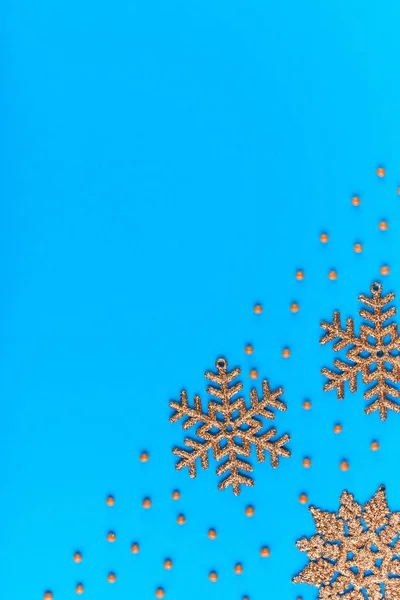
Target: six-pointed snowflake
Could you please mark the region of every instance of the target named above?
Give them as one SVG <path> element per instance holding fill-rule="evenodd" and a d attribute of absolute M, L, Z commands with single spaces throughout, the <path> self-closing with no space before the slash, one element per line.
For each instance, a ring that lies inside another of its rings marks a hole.
<path fill-rule="evenodd" d="M 200 464 L 204 469 L 208 469 L 208 451 L 212 449 L 216 460 L 228 459 L 216 469 L 217 476 L 228 474 L 217 486 L 221 490 L 231 485 L 236 496 L 240 494 L 241 485 L 253 486 L 255 482 L 245 473 L 252 473 L 253 467 L 240 457 L 250 457 L 252 444 L 254 445 L 259 463 L 265 461 L 265 451 L 269 452 L 272 466 L 277 468 L 279 456 L 290 457 L 290 451 L 284 447 L 291 437 L 287 434 L 274 441 L 271 439 L 278 433 L 274 427 L 262 434 L 259 433 L 263 426 L 258 417 L 273 420 L 275 415 L 268 407 L 282 411 L 286 411 L 286 405 L 278 399 L 283 392 L 282 387 L 271 393 L 267 380 L 262 381 L 263 396 L 260 400 L 255 389 L 250 391 L 251 407 L 247 408 L 244 398 L 233 399 L 242 389 L 242 383 L 229 384 L 241 373 L 238 367 L 227 373 L 228 365 L 226 359 L 220 358 L 215 362 L 218 373 L 206 372 L 205 377 L 219 387 L 207 386 L 207 393 L 214 398 L 208 402 L 208 412 L 203 412 L 200 396 L 195 396 L 193 409 L 189 406 L 186 391 L 181 391 L 180 402 L 173 401 L 169 404 L 175 411 L 170 420 L 173 423 L 183 418 L 187 417 L 182 426 L 185 431 L 197 424 L 196 436 L 200 439 L 185 438 L 184 443 L 189 450 L 174 448 L 173 453 L 181 458 L 176 465 L 177 470 L 188 467 L 191 478 L 196 476 L 196 460 L 200 458 Z"/>
<path fill-rule="evenodd" d="M 347 362 L 337 359 L 333 363 L 338 371 L 323 368 L 321 373 L 328 378 L 328 382 L 323 386 L 326 392 L 336 387 L 339 400 L 344 398 L 344 385 L 348 380 L 351 393 L 357 391 L 357 374 L 361 373 L 364 384 L 376 383 L 365 391 L 364 398 L 373 401 L 364 409 L 367 414 L 379 410 L 381 421 L 386 419 L 388 409 L 400 413 L 400 406 L 391 399 L 400 397 L 400 390 L 389 383 L 400 383 L 400 342 L 397 324 L 393 323 L 383 325 L 396 314 L 396 308 L 392 307 L 383 311 L 384 307 L 396 298 L 392 292 L 383 297 L 381 284 L 374 282 L 371 287 L 371 296 L 359 295 L 359 301 L 373 310 L 360 309 L 359 314 L 371 324 L 361 324 L 359 338 L 354 332 L 354 322 L 352 318 L 348 318 L 346 322 L 346 329 L 342 329 L 340 314 L 337 310 L 333 316 L 333 323 L 322 322 L 321 327 L 327 332 L 319 343 L 325 344 L 339 338 L 332 348 L 336 352 L 350 346 L 346 353 Z"/>
<path fill-rule="evenodd" d="M 319 588 L 318 600 L 384 600 L 400 600 L 400 513 L 391 513 L 387 503 L 385 489 L 383 485 L 363 507 L 355 501 L 353 496 L 346 491 L 342 493 L 340 500 L 341 505 L 337 514 L 323 511 L 312 506 L 309 509 L 313 517 L 317 534 L 309 538 L 304 537 L 296 543 L 299 550 L 306 553 L 310 560 L 306 567 L 293 579 L 293 583 L 305 583 Z"/>

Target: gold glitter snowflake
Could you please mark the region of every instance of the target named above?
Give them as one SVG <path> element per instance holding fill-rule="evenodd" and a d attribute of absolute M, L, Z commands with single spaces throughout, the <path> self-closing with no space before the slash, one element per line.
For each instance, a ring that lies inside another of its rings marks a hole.
<path fill-rule="evenodd" d="M 180 457 L 175 469 L 189 468 L 190 477 L 196 477 L 196 460 L 200 459 L 201 468 L 208 469 L 208 451 L 212 448 L 215 460 L 228 459 L 215 470 L 218 476 L 229 473 L 217 486 L 221 491 L 231 485 L 236 496 L 240 494 L 241 485 L 254 486 L 254 480 L 244 473 L 253 472 L 253 467 L 241 458 L 250 456 L 252 446 L 255 446 L 258 462 L 265 462 L 265 451 L 270 453 L 272 467 L 277 468 L 279 456 L 290 457 L 290 451 L 283 446 L 291 439 L 288 433 L 275 441 L 271 439 L 278 433 L 274 427 L 262 434 L 258 433 L 264 427 L 259 418 L 274 420 L 274 414 L 269 408 L 285 411 L 287 406 L 277 398 L 283 393 L 282 387 L 271 393 L 267 379 L 262 382 L 263 395 L 260 400 L 255 389 L 250 391 L 251 407 L 247 408 L 244 398 L 233 399 L 244 387 L 238 382 L 231 384 L 241 372 L 238 367 L 227 373 L 228 362 L 220 357 L 216 362 L 217 373 L 207 371 L 204 376 L 219 387 L 207 386 L 207 393 L 213 398 L 208 403 L 208 412 L 203 412 L 200 396 L 195 396 L 193 409 L 189 405 L 186 391 L 180 393 L 180 402 L 174 401 L 170 402 L 170 407 L 176 411 L 170 418 L 171 424 L 187 416 L 182 426 L 185 431 L 195 425 L 199 425 L 195 433 L 198 439 L 185 438 L 184 443 L 189 450 L 174 448 L 173 453 Z"/>
<path fill-rule="evenodd" d="M 382 285 L 376 282 L 370 286 L 371 296 L 360 295 L 358 300 L 373 311 L 360 308 L 359 314 L 370 324 L 362 324 L 360 328 L 360 336 L 356 335 L 354 331 L 354 322 L 352 318 L 346 319 L 346 329 L 342 329 L 340 313 L 336 310 L 333 315 L 333 323 L 322 322 L 321 327 L 327 332 L 319 343 L 323 345 L 338 338 L 333 347 L 333 351 L 338 352 L 349 346 L 346 355 L 348 362 L 337 359 L 333 362 L 338 371 L 323 368 L 321 373 L 328 378 L 328 382 L 323 386 L 326 392 L 336 387 L 338 399 L 343 399 L 345 382 L 349 382 L 350 391 L 354 393 L 357 389 L 357 374 L 361 373 L 364 384 L 374 384 L 364 392 L 364 400 L 374 400 L 364 409 L 367 414 L 379 410 L 381 420 L 386 420 L 388 409 L 400 413 L 400 406 L 391 399 L 400 397 L 400 390 L 389 383 L 400 383 L 400 342 L 397 323 L 383 324 L 396 314 L 396 308 L 392 307 L 384 311 L 383 308 L 396 297 L 392 292 L 382 297 Z"/>
<path fill-rule="evenodd" d="M 400 600 L 400 538 L 399 533 L 400 513 L 391 513 L 388 506 L 384 486 L 381 486 L 371 499 L 363 506 L 354 501 L 354 496 L 345 491 L 341 494 L 339 513 L 325 512 L 312 506 L 309 509 L 313 517 L 317 534 L 309 538 L 304 537 L 296 543 L 299 550 L 306 553 L 310 560 L 306 567 L 293 579 L 293 583 L 305 583 L 319 588 L 318 600 L 384 600 Z"/>

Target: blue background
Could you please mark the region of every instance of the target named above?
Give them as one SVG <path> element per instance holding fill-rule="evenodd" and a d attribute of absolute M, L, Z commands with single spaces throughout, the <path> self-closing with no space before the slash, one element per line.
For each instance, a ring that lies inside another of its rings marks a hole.
<path fill-rule="evenodd" d="M 331 347 L 319 347 L 319 322 L 340 308 L 344 317 L 358 314 L 357 296 L 378 277 L 387 289 L 400 292 L 400 268 L 398 264 L 400 159 L 399 4 L 393 1 L 382 6 L 359 0 L 266 2 L 259 0 L 78 1 L 4 0 L 1 6 L 0 182 L 1 186 L 0 240 L 2 293 L 0 297 L 0 376 L 1 527 L 0 558 L 2 597 L 16 600 L 41 598 L 48 588 L 57 600 L 74 599 L 77 582 L 85 584 L 85 597 L 100 600 L 153 599 L 157 585 L 164 587 L 167 599 L 213 599 L 316 598 L 316 589 L 291 584 L 291 577 L 307 563 L 293 542 L 314 530 L 310 513 L 296 500 L 302 491 L 319 507 L 334 510 L 345 487 L 363 503 L 385 482 L 391 509 L 400 511 L 400 487 L 396 464 L 400 416 L 391 413 L 386 423 L 364 415 L 363 388 L 340 404 L 333 393 L 323 394 L 320 368 L 332 364 Z M 183 388 L 206 397 L 204 371 L 223 355 L 232 367 L 240 365 L 246 394 L 250 387 L 248 372 L 254 367 L 275 386 L 284 385 L 288 411 L 277 416 L 278 433 L 290 432 L 292 456 L 275 471 L 253 459 L 256 485 L 235 498 L 230 490 L 218 493 L 214 462 L 194 480 L 175 470 L 171 448 L 185 437 L 179 424 L 170 425 L 168 404 Z M 384 279 L 378 276 L 381 264 L 389 264 L 392 273 Z M 389 221 L 389 231 L 381 233 L 376 226 L 382 217 Z M 259 318 L 252 313 L 254 302 L 261 302 L 265 310 Z M 248 503 L 257 509 L 252 520 L 243 515 Z M 258 555 L 264 543 L 272 550 L 268 560 Z M 218 529 L 217 541 L 206 538 L 209 526 Z M 306 280 L 297 283 L 293 273 L 303 267 Z M 76 549 L 84 554 L 80 566 L 71 561 Z M 145 495 L 153 499 L 150 511 L 140 507 Z M 251 358 L 242 351 L 248 341 L 256 348 Z M 338 469 L 343 457 L 351 463 L 347 474 Z M 355 209 L 349 199 L 357 192 L 363 202 Z M 300 312 L 294 315 L 288 310 L 292 301 L 300 302 Z M 309 471 L 300 466 L 305 455 L 314 461 Z M 326 278 L 331 267 L 339 271 L 336 283 Z M 105 542 L 109 529 L 118 534 L 115 544 Z M 293 351 L 289 361 L 280 356 L 285 344 Z M 104 504 L 109 492 L 117 499 L 113 509 Z M 115 586 L 106 582 L 109 570 L 118 574 Z M 175 562 L 170 573 L 162 568 L 165 557 Z M 220 574 L 217 584 L 207 580 L 212 568 Z M 388 174 L 382 181 L 374 173 L 381 164 Z M 372 438 L 381 442 L 380 452 L 370 452 Z M 330 243 L 321 246 L 318 235 L 327 231 Z M 142 551 L 134 557 L 129 546 L 138 541 Z M 241 577 L 232 572 L 236 561 L 244 565 Z M 355 241 L 364 244 L 363 254 L 352 252 Z M 183 512 L 187 523 L 178 527 L 175 516 Z M 335 422 L 342 422 L 343 434 L 333 435 Z M 143 465 L 138 458 L 145 449 L 151 460 Z M 178 503 L 170 498 L 173 489 L 182 491 Z M 301 409 L 306 398 L 312 400 L 312 411 Z"/>

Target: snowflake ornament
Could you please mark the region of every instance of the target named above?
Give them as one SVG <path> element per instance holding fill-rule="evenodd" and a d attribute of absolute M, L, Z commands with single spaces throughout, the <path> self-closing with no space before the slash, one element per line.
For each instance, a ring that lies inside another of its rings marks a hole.
<path fill-rule="evenodd" d="M 294 583 L 305 583 L 319 588 L 318 600 L 400 600 L 400 513 L 391 513 L 387 503 L 385 488 L 381 486 L 371 499 L 363 506 L 354 501 L 354 496 L 345 491 L 341 494 L 339 513 L 325 512 L 312 506 L 309 509 L 313 517 L 317 534 L 309 538 L 303 537 L 296 544 L 300 551 L 306 553 L 310 561 L 300 573 L 292 579 Z"/>
<path fill-rule="evenodd" d="M 180 393 L 180 401 L 170 401 L 170 407 L 175 410 L 170 419 L 172 424 L 187 416 L 181 427 L 186 430 L 198 424 L 195 434 L 198 439 L 185 438 L 184 443 L 189 450 L 174 448 L 172 453 L 181 458 L 176 465 L 177 471 L 187 466 L 192 479 L 196 476 L 196 460 L 200 459 L 201 468 L 208 469 L 208 453 L 211 448 L 216 461 L 227 460 L 218 466 L 216 472 L 218 476 L 228 474 L 217 486 L 221 491 L 231 485 L 235 495 L 240 495 L 241 485 L 254 486 L 254 480 L 246 474 L 253 472 L 253 466 L 240 458 L 250 456 L 252 446 L 255 446 L 258 462 L 265 462 L 265 451 L 269 452 L 272 467 L 277 468 L 279 456 L 290 457 L 290 451 L 284 447 L 291 437 L 287 434 L 276 440 L 271 439 L 278 433 L 274 427 L 264 433 L 259 433 L 263 426 L 259 418 L 274 420 L 274 414 L 269 408 L 285 411 L 287 406 L 278 399 L 283 392 L 282 387 L 271 393 L 267 379 L 262 381 L 263 396 L 260 400 L 255 389 L 250 392 L 251 405 L 248 409 L 243 397 L 233 398 L 244 388 L 240 382 L 232 383 L 241 373 L 239 367 L 227 372 L 228 362 L 220 357 L 216 362 L 217 373 L 207 371 L 204 376 L 219 387 L 208 385 L 207 392 L 212 398 L 208 403 L 208 411 L 204 412 L 200 396 L 195 396 L 193 409 L 189 405 L 186 391 Z"/>
<path fill-rule="evenodd" d="M 370 324 L 362 324 L 360 328 L 360 336 L 356 335 L 354 331 L 354 322 L 352 318 L 346 319 L 346 328 L 342 330 L 340 312 L 334 311 L 332 323 L 322 322 L 321 327 L 327 332 L 320 341 L 322 345 L 337 339 L 333 346 L 333 350 L 337 352 L 347 347 L 346 357 L 349 362 L 336 359 L 333 364 L 337 371 L 323 368 L 321 372 L 328 378 L 328 382 L 324 385 L 324 392 L 336 388 L 339 399 L 343 399 L 345 382 L 349 382 L 350 391 L 354 393 L 357 389 L 357 375 L 361 372 L 363 384 L 374 384 L 365 391 L 364 398 L 372 401 L 365 409 L 366 415 L 379 410 L 381 420 L 386 420 L 388 410 L 400 413 L 400 406 L 391 399 L 400 397 L 400 390 L 390 384 L 400 382 L 400 340 L 398 334 L 398 326 L 394 323 L 383 325 L 396 314 L 396 307 L 383 310 L 386 305 L 395 299 L 394 292 L 382 297 L 382 285 L 376 282 L 370 286 L 371 296 L 359 295 L 359 301 L 373 311 L 361 308 L 358 314 Z"/>

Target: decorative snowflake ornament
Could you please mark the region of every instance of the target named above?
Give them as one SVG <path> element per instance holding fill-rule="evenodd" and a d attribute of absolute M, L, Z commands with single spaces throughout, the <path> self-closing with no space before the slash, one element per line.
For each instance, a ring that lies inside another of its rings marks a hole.
<path fill-rule="evenodd" d="M 370 324 L 362 324 L 360 328 L 360 336 L 356 335 L 354 331 L 354 322 L 352 318 L 346 319 L 346 328 L 342 330 L 340 313 L 336 310 L 333 315 L 333 323 L 322 322 L 321 327 L 327 332 L 320 342 L 322 345 L 337 339 L 333 346 L 333 350 L 337 352 L 347 347 L 346 356 L 349 362 L 336 359 L 333 364 L 337 371 L 323 368 L 321 373 L 328 378 L 328 382 L 324 385 L 324 392 L 336 388 L 339 399 L 343 399 L 345 382 L 349 382 L 350 391 L 354 393 L 357 389 L 357 375 L 361 372 L 363 384 L 374 384 L 364 392 L 364 399 L 373 401 L 365 408 L 366 415 L 379 410 L 381 420 L 386 420 L 388 409 L 400 413 L 400 406 L 391 399 L 400 397 L 400 390 L 389 383 L 400 383 L 400 342 L 397 324 L 393 323 L 383 325 L 396 314 L 396 307 L 383 310 L 386 305 L 395 299 L 394 292 L 382 297 L 382 285 L 376 282 L 370 286 L 372 296 L 359 295 L 359 301 L 372 310 L 360 309 L 359 314 Z"/>
<path fill-rule="evenodd" d="M 227 372 L 228 362 L 221 357 L 215 362 L 218 373 L 206 372 L 205 377 L 219 387 L 207 386 L 207 393 L 213 398 L 208 403 L 208 412 L 203 412 L 200 396 L 195 396 L 193 409 L 189 405 L 186 391 L 180 393 L 180 402 L 174 401 L 170 402 L 170 407 L 176 411 L 170 418 L 171 424 L 187 416 L 181 427 L 186 430 L 198 424 L 195 434 L 199 439 L 185 438 L 184 443 L 189 450 L 174 448 L 173 453 L 181 458 L 175 466 L 179 470 L 187 466 L 191 478 L 196 477 L 196 460 L 200 458 L 200 464 L 204 469 L 208 469 L 208 452 L 212 448 L 215 460 L 220 461 L 227 458 L 216 470 L 218 476 L 228 474 L 217 486 L 221 491 L 231 485 L 235 495 L 240 495 L 241 485 L 254 486 L 254 480 L 246 474 L 253 472 L 253 467 L 240 457 L 250 457 L 252 444 L 255 447 L 258 461 L 265 462 L 265 451 L 270 453 L 272 467 L 277 468 L 279 456 L 290 457 L 290 451 L 284 447 L 291 437 L 287 434 L 274 441 L 271 439 L 278 433 L 274 427 L 262 434 L 258 433 L 264 427 L 259 418 L 274 420 L 274 414 L 269 408 L 285 411 L 287 406 L 277 398 L 283 393 L 282 387 L 271 393 L 267 380 L 262 381 L 263 396 L 260 400 L 255 389 L 250 392 L 251 406 L 247 409 L 245 401 L 242 397 L 234 398 L 244 388 L 240 382 L 232 383 L 241 372 L 239 367 Z"/>
<path fill-rule="evenodd" d="M 318 600 L 400 600 L 400 513 L 391 513 L 387 503 L 385 489 L 382 485 L 371 499 L 363 506 L 354 501 L 354 496 L 345 491 L 341 494 L 339 513 L 325 512 L 312 506 L 309 509 L 313 517 L 317 534 L 309 538 L 303 537 L 296 544 L 300 551 L 306 553 L 310 561 L 302 571 L 293 579 L 293 583 L 305 583 L 319 588 Z"/>

